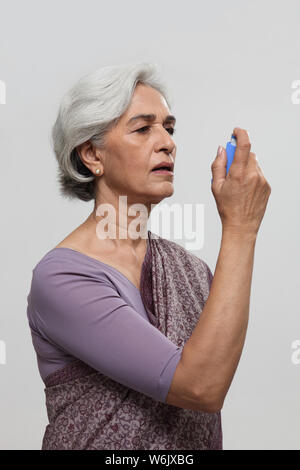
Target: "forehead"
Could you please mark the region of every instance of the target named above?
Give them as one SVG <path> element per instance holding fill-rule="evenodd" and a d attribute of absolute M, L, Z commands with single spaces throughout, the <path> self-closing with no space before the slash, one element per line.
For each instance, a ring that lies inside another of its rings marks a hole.
<path fill-rule="evenodd" d="M 132 96 L 131 103 L 131 105 L 140 105 L 138 104 L 146 101 L 149 102 L 153 102 L 161 105 L 167 107 L 167 103 L 165 99 L 161 93 L 159 91 L 152 87 L 148 85 L 142 83 L 138 83 L 136 87 Z"/>
<path fill-rule="evenodd" d="M 139 83 L 136 87 L 132 96 L 130 104 L 126 112 L 126 117 L 130 117 L 134 113 L 155 113 L 160 112 L 165 113 L 170 112 L 166 101 L 162 94 L 157 90 L 147 85 L 141 84 Z"/>
<path fill-rule="evenodd" d="M 169 114 L 169 108 L 165 99 L 159 91 L 147 85 L 142 84 L 138 84 L 133 94 L 130 105 L 123 117 L 126 125 L 130 125 L 140 120 L 154 121 L 157 117 L 158 119 L 162 118 L 166 121 L 175 123 L 175 117 Z"/>

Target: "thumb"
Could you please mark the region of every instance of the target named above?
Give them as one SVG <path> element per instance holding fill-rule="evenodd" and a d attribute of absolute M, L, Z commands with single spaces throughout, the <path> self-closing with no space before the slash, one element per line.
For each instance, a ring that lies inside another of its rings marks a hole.
<path fill-rule="evenodd" d="M 227 157 L 225 148 L 219 145 L 217 155 L 214 161 L 211 166 L 211 169 L 213 177 L 211 180 L 211 184 L 214 181 L 219 183 L 224 181 L 226 177 L 226 171 Z"/>

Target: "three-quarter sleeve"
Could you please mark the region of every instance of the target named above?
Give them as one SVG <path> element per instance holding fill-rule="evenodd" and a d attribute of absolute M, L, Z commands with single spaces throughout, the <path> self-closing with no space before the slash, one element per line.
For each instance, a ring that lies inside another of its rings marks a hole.
<path fill-rule="evenodd" d="M 183 347 L 179 347 L 173 343 L 122 298 L 113 284 L 104 276 L 96 277 L 88 273 L 73 272 L 72 270 L 60 269 L 59 260 L 50 260 L 34 269 L 31 287 L 31 301 L 34 308 L 34 316 L 31 320 L 37 330 L 45 339 L 76 358 L 81 360 L 103 374 L 125 386 L 165 403 L 175 370 L 181 356 Z"/>

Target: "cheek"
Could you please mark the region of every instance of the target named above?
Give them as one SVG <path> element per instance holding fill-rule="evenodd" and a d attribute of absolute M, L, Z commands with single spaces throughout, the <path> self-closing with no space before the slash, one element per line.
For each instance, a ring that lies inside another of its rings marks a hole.
<path fill-rule="evenodd" d="M 136 152 L 132 150 L 127 152 L 126 155 L 123 155 L 121 165 L 122 171 L 130 174 L 134 174 L 141 177 L 149 172 L 149 166 L 150 168 L 149 160 L 147 156 L 146 152 L 141 151 L 140 147 Z"/>
<path fill-rule="evenodd" d="M 131 134 L 125 138 L 119 139 L 114 145 L 110 147 L 108 158 L 110 162 L 109 167 L 109 171 L 117 171 L 119 175 L 127 175 L 129 176 L 134 175 L 139 179 L 148 177 L 149 175 L 151 152 L 148 145 L 144 144 L 142 138 L 139 141 L 134 134 Z"/>
<path fill-rule="evenodd" d="M 130 175 L 132 175 L 139 180 L 144 179 L 146 179 L 149 172 L 148 166 L 144 163 L 134 164 L 130 162 L 127 166 L 126 169 L 126 173 Z"/>
<path fill-rule="evenodd" d="M 139 187 L 143 186 L 148 185 L 149 181 L 150 172 L 149 168 L 150 168 L 149 162 L 148 164 L 146 160 L 142 161 L 140 161 L 136 163 L 130 162 L 126 168 L 126 176 L 133 186 Z"/>

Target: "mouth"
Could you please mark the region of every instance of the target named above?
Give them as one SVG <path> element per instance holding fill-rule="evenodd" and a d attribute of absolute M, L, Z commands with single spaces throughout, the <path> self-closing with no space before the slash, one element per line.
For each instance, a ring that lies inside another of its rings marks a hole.
<path fill-rule="evenodd" d="M 172 176 L 175 174 L 171 171 L 166 169 L 160 168 L 162 169 L 158 169 L 152 170 L 153 173 L 160 174 L 170 175 Z"/>
<path fill-rule="evenodd" d="M 158 174 L 173 175 L 174 175 L 173 170 L 174 166 L 173 163 L 169 162 L 161 162 L 161 163 L 155 166 L 151 171 Z"/>

